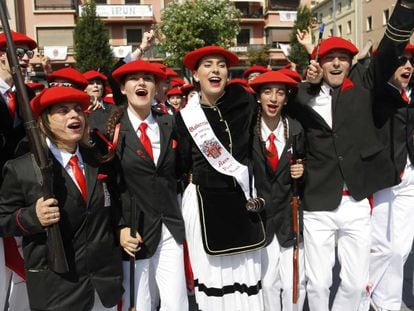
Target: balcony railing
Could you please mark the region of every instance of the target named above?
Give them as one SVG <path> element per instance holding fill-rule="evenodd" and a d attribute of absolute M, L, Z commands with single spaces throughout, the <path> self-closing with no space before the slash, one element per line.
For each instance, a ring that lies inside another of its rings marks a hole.
<path fill-rule="evenodd" d="M 56 0 L 52 1 L 48 0 L 35 0 L 34 2 L 35 6 L 35 10 L 75 10 L 76 8 L 76 0 Z"/>
<path fill-rule="evenodd" d="M 264 17 L 263 10 L 261 7 L 260 9 L 254 10 L 240 10 L 241 12 L 241 18 L 262 18 Z"/>

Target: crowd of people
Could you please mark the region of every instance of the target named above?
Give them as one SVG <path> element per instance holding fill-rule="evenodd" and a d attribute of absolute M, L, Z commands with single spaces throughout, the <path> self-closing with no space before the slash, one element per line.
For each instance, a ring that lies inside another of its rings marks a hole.
<path fill-rule="evenodd" d="M 310 62 L 305 71 L 297 72 L 291 65 L 277 71 L 256 65 L 247 69 L 241 78 L 229 80 L 231 67 L 238 64 L 239 56 L 221 47 L 207 46 L 189 52 L 182 61 L 192 75 L 191 83 L 163 64 L 143 61 L 143 53 L 152 46 L 154 32 L 145 32 L 140 47 L 118 62 L 108 77 L 94 68 L 82 73 L 70 67 L 47 72 L 47 84 L 29 82 L 23 90 L 17 89 L 6 53 L 7 41 L 4 33 L 0 34 L 0 235 L 0 310 L 100 311 L 104 310 L 189 311 L 189 295 L 194 295 L 199 311 L 251 311 L 304 310 L 305 298 L 310 311 L 340 311 L 401 310 L 405 262 L 413 244 L 414 202 L 414 107 L 411 81 L 414 68 L 414 46 L 409 43 L 414 27 L 414 0 L 398 0 L 379 46 L 366 62 L 359 62 L 357 46 L 339 37 L 330 37 L 313 46 L 309 30 L 298 31 L 298 40 L 308 49 Z M 11 32 L 23 76 L 38 44 L 24 33 Z M 35 124 L 29 126 L 39 132 L 39 142 L 25 135 L 26 124 L 21 115 L 23 97 L 17 92 L 27 92 Z M 332 269 L 337 261 L 340 265 L 338 290 L 332 294 Z M 45 152 L 48 166 L 46 175 L 33 144 Z M 45 194 L 45 185 L 49 185 L 52 196 Z M 58 253 L 56 239 L 63 248 Z"/>

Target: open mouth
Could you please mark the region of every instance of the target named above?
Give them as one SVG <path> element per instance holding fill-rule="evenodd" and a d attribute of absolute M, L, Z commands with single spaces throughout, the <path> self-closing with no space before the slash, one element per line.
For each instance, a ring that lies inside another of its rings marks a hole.
<path fill-rule="evenodd" d="M 330 72 L 332 75 L 338 75 L 342 74 L 342 70 L 334 70 Z"/>
<path fill-rule="evenodd" d="M 220 86 L 220 84 L 222 80 L 221 78 L 217 77 L 211 77 L 213 78 L 209 78 L 208 81 L 211 83 L 209 84 L 215 87 Z"/>
<path fill-rule="evenodd" d="M 70 129 L 73 130 L 77 130 L 81 129 L 81 123 L 79 122 L 75 122 L 68 125 L 69 130 Z"/>
<path fill-rule="evenodd" d="M 136 94 L 137 96 L 141 96 L 145 97 L 148 93 L 148 91 L 144 89 L 140 89 L 136 91 Z"/>
<path fill-rule="evenodd" d="M 401 77 L 405 79 L 409 79 L 411 74 L 410 72 L 405 72 L 401 74 Z"/>
<path fill-rule="evenodd" d="M 267 104 L 268 111 L 271 113 L 276 113 L 279 106 L 275 104 Z"/>

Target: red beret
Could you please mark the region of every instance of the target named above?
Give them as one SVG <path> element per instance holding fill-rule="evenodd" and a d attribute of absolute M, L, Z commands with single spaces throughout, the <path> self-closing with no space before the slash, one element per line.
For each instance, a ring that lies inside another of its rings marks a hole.
<path fill-rule="evenodd" d="M 281 73 L 282 73 L 287 76 L 293 79 L 298 82 L 298 83 L 302 81 L 302 78 L 300 74 L 296 71 L 290 69 L 284 68 L 281 69 L 277 71 Z"/>
<path fill-rule="evenodd" d="M 195 88 L 193 84 L 185 84 L 181 87 L 181 91 L 186 95 L 188 95 L 191 91 L 195 89 Z"/>
<path fill-rule="evenodd" d="M 258 65 L 257 65 L 247 68 L 243 73 L 243 78 L 247 79 L 248 75 L 253 72 L 257 72 L 264 73 L 270 71 L 266 67 Z"/>
<path fill-rule="evenodd" d="M 37 119 L 44 110 L 48 107 L 55 104 L 62 103 L 79 103 L 85 111 L 89 107 L 90 103 L 90 96 L 86 93 L 80 90 L 70 87 L 64 87 L 56 86 L 58 87 L 48 88 L 45 89 L 31 100 L 30 104 L 33 112 L 33 116 Z"/>
<path fill-rule="evenodd" d="M 297 85 L 297 82 L 291 78 L 282 73 L 278 71 L 269 71 L 259 76 L 249 83 L 250 86 L 256 91 L 263 85 L 269 83 L 280 83 L 284 84 L 288 87 L 293 87 Z"/>
<path fill-rule="evenodd" d="M 86 88 L 88 84 L 88 82 L 80 72 L 70 67 L 65 68 L 54 71 L 47 76 L 47 80 L 49 83 L 52 82 L 57 79 L 64 79 L 74 84 L 82 90 Z"/>
<path fill-rule="evenodd" d="M 35 83 L 26 83 L 27 86 L 33 90 L 43 90 L 45 87 L 46 86 L 42 83 L 37 82 Z"/>
<path fill-rule="evenodd" d="M 353 44 L 349 41 L 339 37 L 331 37 L 327 39 L 322 41 L 319 48 L 319 58 L 321 58 L 327 54 L 329 52 L 333 50 L 344 50 L 350 53 L 352 57 L 356 55 L 358 52 L 358 50 L 354 44 Z M 311 55 L 311 59 L 315 59 L 317 47 L 315 47 Z"/>
<path fill-rule="evenodd" d="M 166 95 L 167 95 L 167 97 L 175 95 L 178 95 L 183 96 L 183 95 L 182 91 L 178 88 L 173 88 L 169 90 Z"/>
<path fill-rule="evenodd" d="M 126 75 L 128 74 L 140 72 L 145 72 L 153 74 L 156 77 L 160 80 L 162 80 L 166 79 L 166 73 L 161 69 L 151 63 L 141 60 L 137 60 L 125 64 L 118 68 L 113 72 L 112 73 L 113 78 L 119 83 L 121 83 L 122 78 Z"/>
<path fill-rule="evenodd" d="M 25 44 L 28 48 L 32 50 L 36 48 L 37 47 L 37 43 L 32 39 L 24 34 L 12 31 L 11 30 L 12 39 L 16 46 Z M 4 49 L 7 47 L 6 36 L 4 32 L 0 34 L 0 49 Z"/>
<path fill-rule="evenodd" d="M 182 78 L 178 77 L 171 79 L 171 83 L 170 83 L 172 88 L 176 87 L 180 87 L 184 85 L 185 83 L 185 82 Z"/>
<path fill-rule="evenodd" d="M 227 67 L 231 67 L 239 63 L 239 59 L 237 55 L 221 47 L 217 46 L 206 46 L 193 51 L 186 54 L 183 60 L 184 65 L 191 70 L 195 70 L 195 68 L 200 59 L 208 55 L 219 54 L 223 56 L 226 60 Z"/>
<path fill-rule="evenodd" d="M 83 72 L 83 76 L 86 80 L 90 81 L 89 80 L 97 79 L 98 78 L 105 82 L 107 81 L 107 77 L 103 74 L 99 72 L 94 70 L 91 70 L 84 73 Z"/>

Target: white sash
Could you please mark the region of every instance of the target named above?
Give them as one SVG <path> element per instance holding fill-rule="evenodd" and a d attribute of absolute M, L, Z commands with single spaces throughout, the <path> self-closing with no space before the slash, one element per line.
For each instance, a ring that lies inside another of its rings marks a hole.
<path fill-rule="evenodd" d="M 249 175 L 248 167 L 238 162 L 222 144 L 214 133 L 203 111 L 200 106 L 200 100 L 198 95 L 192 97 L 185 107 L 180 112 L 187 128 L 195 143 L 203 155 L 212 167 L 218 172 L 235 178 L 242 189 L 247 200 L 248 200 L 256 196 L 256 191 L 254 185 L 254 180 L 252 175 L 252 192 L 250 192 Z"/>

